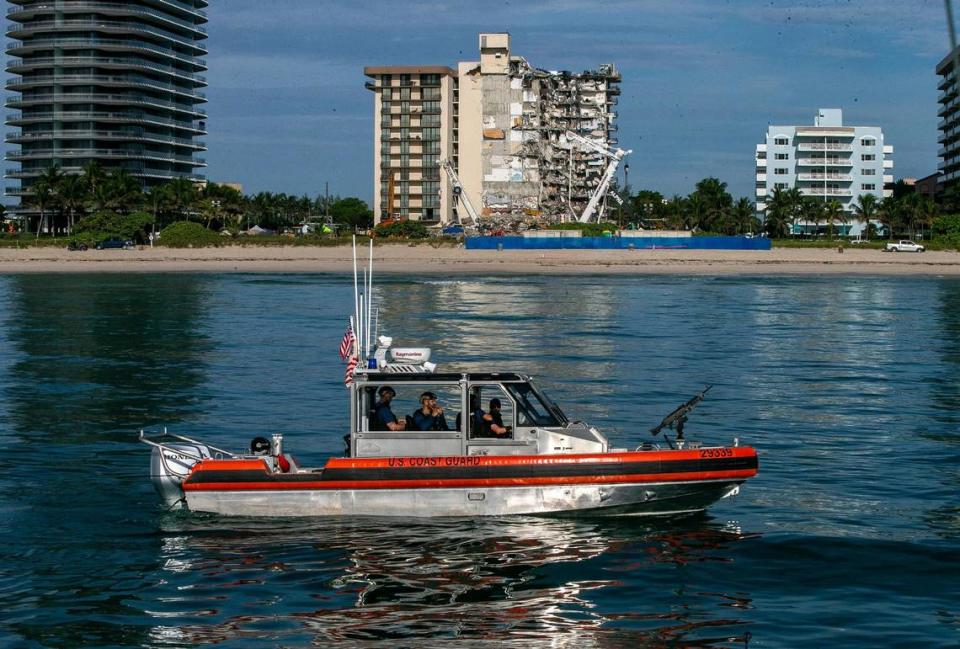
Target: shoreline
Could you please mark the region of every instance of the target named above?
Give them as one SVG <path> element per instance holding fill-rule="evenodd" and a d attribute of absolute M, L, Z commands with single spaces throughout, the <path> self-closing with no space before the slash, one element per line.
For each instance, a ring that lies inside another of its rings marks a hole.
<path fill-rule="evenodd" d="M 387 244 L 374 247 L 375 267 L 380 273 L 418 275 L 486 275 L 521 274 L 580 275 L 873 275 L 960 276 L 960 252 L 889 253 L 871 249 L 845 249 L 843 254 L 832 248 L 777 248 L 767 251 L 705 250 L 529 250 L 484 251 L 425 245 Z M 73 252 L 56 248 L 0 249 L 0 274 L 45 273 L 350 273 L 352 269 L 351 247 L 254 247 L 230 246 L 219 248 L 179 249 L 157 248 Z"/>

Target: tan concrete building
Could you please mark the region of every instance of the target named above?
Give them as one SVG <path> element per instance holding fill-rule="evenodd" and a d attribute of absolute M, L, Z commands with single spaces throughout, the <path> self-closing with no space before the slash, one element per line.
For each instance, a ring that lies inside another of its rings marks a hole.
<path fill-rule="evenodd" d="M 540 218 L 559 221 L 580 213 L 599 182 L 605 165 L 598 155 L 569 145 L 563 135 L 567 129 L 608 146 L 616 144 L 614 107 L 619 94 L 620 75 L 612 64 L 580 73 L 547 71 L 532 67 L 523 57 L 512 55 L 508 33 L 479 34 L 480 61 L 460 62 L 455 71 L 445 67 L 367 67 L 364 73 L 374 80 L 366 85 L 374 92 L 375 212 L 378 222 L 389 216 L 442 223 L 457 222 L 457 210 L 450 183 L 437 166 L 441 159 L 451 159 L 467 198 L 484 219 Z"/>
<path fill-rule="evenodd" d="M 374 211 L 377 223 L 388 217 L 435 222 L 451 222 L 452 218 L 449 192 L 441 192 L 441 175 L 439 160 L 453 156 L 453 106 L 456 83 L 456 71 L 444 66 L 389 66 L 365 68 L 364 73 L 373 80 L 365 85 L 375 93 L 374 112 Z"/>

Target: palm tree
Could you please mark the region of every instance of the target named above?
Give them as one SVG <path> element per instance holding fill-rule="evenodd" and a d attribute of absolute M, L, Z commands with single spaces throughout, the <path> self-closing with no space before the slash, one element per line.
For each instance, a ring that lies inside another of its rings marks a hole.
<path fill-rule="evenodd" d="M 731 207 L 732 234 L 743 234 L 748 232 L 752 233 L 756 224 L 756 211 L 755 204 L 748 198 L 742 197 Z"/>
<path fill-rule="evenodd" d="M 40 217 L 38 223 L 36 235 L 38 239 L 42 229 L 46 221 L 46 210 L 56 202 L 62 180 L 62 175 L 57 165 L 52 165 L 39 176 L 32 186 L 33 196 L 33 200 L 40 212 Z M 55 230 L 55 223 L 51 230 Z"/>
<path fill-rule="evenodd" d="M 190 214 L 194 209 L 199 197 L 199 195 L 196 185 L 190 179 L 180 177 L 171 181 L 166 185 L 171 208 L 176 212 L 182 220 L 189 220 Z"/>
<path fill-rule="evenodd" d="M 785 236 L 793 222 L 795 212 L 792 194 L 787 190 L 779 187 L 774 189 L 773 193 L 769 200 L 765 212 L 764 226 L 770 238 L 781 238 Z"/>
<path fill-rule="evenodd" d="M 872 221 L 877 218 L 877 214 L 879 209 L 879 201 L 875 194 L 861 194 L 858 198 L 858 204 L 853 206 L 854 212 L 860 220 L 864 222 L 864 232 L 868 241 L 872 235 L 872 231 L 874 228 Z"/>
<path fill-rule="evenodd" d="M 838 222 L 842 222 L 844 218 L 843 206 L 837 200 L 831 200 L 822 206 L 821 210 L 821 214 L 826 222 L 828 235 L 832 240 L 834 237 L 834 224 Z"/>
<path fill-rule="evenodd" d="M 68 233 L 72 234 L 76 219 L 76 214 L 78 210 L 83 210 L 89 201 L 89 197 L 88 186 L 86 180 L 83 176 L 75 175 L 67 175 L 62 181 L 59 194 L 60 202 L 63 208 L 68 211 L 69 216 L 68 227 Z"/>

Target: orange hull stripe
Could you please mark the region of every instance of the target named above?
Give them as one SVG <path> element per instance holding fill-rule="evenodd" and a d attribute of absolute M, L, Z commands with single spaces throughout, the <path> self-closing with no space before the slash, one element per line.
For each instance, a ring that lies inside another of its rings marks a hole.
<path fill-rule="evenodd" d="M 386 489 L 489 487 L 513 487 L 559 485 L 573 485 L 629 483 L 688 482 L 723 480 L 745 480 L 756 475 L 758 470 L 691 472 L 667 474 L 642 474 L 630 475 L 547 477 L 484 479 L 391 480 L 377 481 L 251 482 L 183 484 L 186 491 L 280 491 L 301 490 L 316 491 Z"/>

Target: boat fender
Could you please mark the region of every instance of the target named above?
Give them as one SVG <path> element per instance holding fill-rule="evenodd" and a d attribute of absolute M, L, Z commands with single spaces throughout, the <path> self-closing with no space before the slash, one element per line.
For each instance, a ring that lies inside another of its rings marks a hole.
<path fill-rule="evenodd" d="M 270 448 L 270 443 L 265 437 L 255 437 L 251 442 L 250 449 L 252 454 L 257 455 L 265 455 L 269 454 Z"/>
<path fill-rule="evenodd" d="M 278 469 L 283 473 L 289 472 L 291 467 L 290 463 L 285 456 L 281 455 L 276 457 Z"/>

